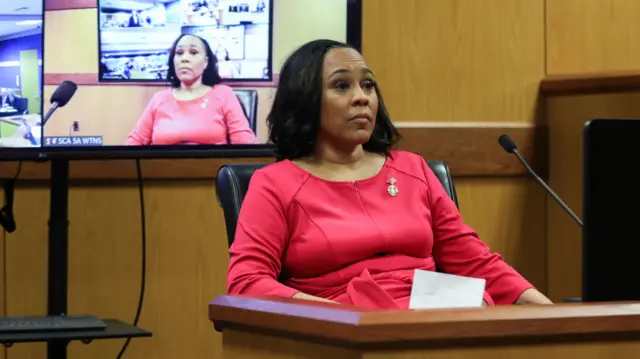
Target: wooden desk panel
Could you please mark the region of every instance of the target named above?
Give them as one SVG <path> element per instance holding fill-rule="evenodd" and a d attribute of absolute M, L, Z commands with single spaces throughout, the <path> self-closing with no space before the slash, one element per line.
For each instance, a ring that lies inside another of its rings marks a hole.
<path fill-rule="evenodd" d="M 249 298 L 221 296 L 210 303 L 210 318 L 223 334 L 223 349 L 226 359 L 245 358 L 318 358 L 324 357 L 385 359 L 394 358 L 520 358 L 636 358 L 640 345 L 640 303 L 568 304 L 549 306 L 508 306 L 468 309 L 404 311 L 378 311 L 325 303 L 320 303 L 284 298 Z"/>

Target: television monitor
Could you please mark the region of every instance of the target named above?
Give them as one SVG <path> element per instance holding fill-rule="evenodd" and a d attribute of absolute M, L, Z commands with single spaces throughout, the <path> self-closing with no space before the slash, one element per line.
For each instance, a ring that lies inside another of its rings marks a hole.
<path fill-rule="evenodd" d="M 252 81 L 272 81 L 272 64 L 272 0 L 98 0 L 99 42 L 99 80 L 106 82 L 167 82 L 167 63 L 170 45 L 182 34 L 195 34 L 207 40 L 218 60 L 219 73 L 225 82 Z"/>
<path fill-rule="evenodd" d="M 19 3 L 12 1 L 0 1 L 0 153 L 9 151 L 14 152 L 16 148 L 38 148 L 41 136 L 39 124 L 41 120 L 42 108 L 43 69 L 42 65 L 44 4 L 44 0 L 26 0 Z M 28 130 L 30 140 L 25 140 L 24 135 Z"/>
<path fill-rule="evenodd" d="M 275 87 L 271 74 L 273 0 L 98 0 L 99 48 L 95 49 L 102 61 L 96 75 L 96 84 L 80 80 L 74 97 L 43 124 L 41 113 L 50 111 L 50 93 L 40 102 L 44 79 L 41 63 L 43 6 L 40 0 L 39 15 L 27 14 L 24 21 L 40 21 L 29 28 L 14 23 L 16 30 L 10 41 L 32 44 L 39 56 L 37 69 L 29 70 L 29 79 L 37 78 L 36 82 L 26 80 L 25 69 L 19 77 L 2 75 L 7 66 L 0 66 L 0 77 L 14 93 L 29 99 L 28 109 L 13 120 L 0 121 L 12 131 L 4 143 L 0 142 L 0 160 L 95 159 L 241 157 L 272 157 L 274 146 L 267 143 L 265 117 L 270 91 L 248 86 L 247 82 L 263 87 Z M 221 86 L 213 86 L 210 91 L 189 100 L 178 98 L 166 77 L 169 47 L 181 34 L 195 34 L 207 40 L 213 51 L 225 51 L 216 70 L 222 79 Z M 18 72 L 30 64 L 17 57 L 13 62 Z M 168 101 L 174 103 L 171 114 L 167 115 L 161 105 Z M 26 36 L 32 33 L 38 35 L 37 42 Z M 60 84 L 47 83 L 49 91 Z M 162 131 L 166 134 L 160 141 L 156 135 Z M 236 71 L 238 76 L 224 75 Z M 135 133 L 146 133 L 143 139 Z M 47 36 L 62 36 L 54 32 Z M 191 110 L 184 110 L 184 106 L 191 106 Z M 259 111 L 259 102 L 264 103 Z M 121 85 L 118 81 L 129 82 Z"/>
<path fill-rule="evenodd" d="M 636 167 L 636 161 L 640 156 L 640 119 L 596 119 L 588 122 L 584 130 L 583 213 L 584 224 L 583 233 L 583 271 L 582 300 L 588 302 L 615 301 L 640 301 L 640 287 L 632 281 L 626 282 L 616 279 L 626 277 L 633 278 L 638 271 L 637 254 L 640 249 L 640 242 L 636 236 L 637 232 L 636 222 L 639 217 L 635 207 L 640 201 L 640 175 Z"/>

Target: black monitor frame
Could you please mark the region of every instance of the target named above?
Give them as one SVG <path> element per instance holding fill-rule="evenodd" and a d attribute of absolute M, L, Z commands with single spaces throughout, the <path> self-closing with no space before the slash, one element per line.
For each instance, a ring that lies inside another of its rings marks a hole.
<path fill-rule="evenodd" d="M 234 83 L 267 83 L 272 82 L 274 78 L 273 69 L 273 49 L 274 27 L 274 0 L 266 0 L 269 4 L 269 29 L 268 44 L 267 73 L 267 78 L 247 78 L 229 79 L 223 78 L 221 82 L 233 86 Z M 169 85 L 168 81 L 152 79 L 138 79 L 132 80 L 110 79 L 103 79 L 101 71 L 100 62 L 102 58 L 102 49 L 101 42 L 102 30 L 100 24 L 100 16 L 101 2 L 106 0 L 97 0 L 97 26 L 98 30 L 97 34 L 98 58 L 98 83 L 119 83 L 124 84 L 145 83 L 164 84 Z"/>

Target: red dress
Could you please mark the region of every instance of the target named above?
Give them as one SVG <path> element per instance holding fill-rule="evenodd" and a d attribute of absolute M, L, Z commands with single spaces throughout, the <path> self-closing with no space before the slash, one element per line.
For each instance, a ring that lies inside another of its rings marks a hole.
<path fill-rule="evenodd" d="M 301 169 L 287 159 L 255 171 L 241 209 L 234 242 L 230 249 L 230 263 L 228 273 L 228 292 L 232 295 L 271 295 L 288 297 L 300 292 L 351 305 L 387 309 L 408 308 L 414 269 L 433 270 L 437 268 L 446 273 L 486 279 L 485 299 L 489 305 L 514 303 L 523 291 L 534 287 L 482 242 L 471 228 L 464 224 L 456 207 L 422 157 L 406 151 L 392 151 L 380 172 L 373 177 L 356 181 L 335 182 L 321 179 Z M 390 178 L 396 179 L 397 195 L 391 196 L 388 190 Z"/>

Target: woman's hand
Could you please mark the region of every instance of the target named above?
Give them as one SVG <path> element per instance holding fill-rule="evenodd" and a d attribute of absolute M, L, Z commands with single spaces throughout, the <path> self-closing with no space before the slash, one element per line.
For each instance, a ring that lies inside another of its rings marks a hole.
<path fill-rule="evenodd" d="M 524 291 L 516 301 L 515 304 L 518 305 L 547 305 L 554 303 L 544 295 L 535 289 L 531 288 Z"/>
<path fill-rule="evenodd" d="M 315 301 L 333 303 L 339 303 L 334 301 L 323 298 L 310 295 L 300 292 L 299 292 L 295 294 L 294 293 L 293 298 L 298 299 L 310 300 Z"/>

